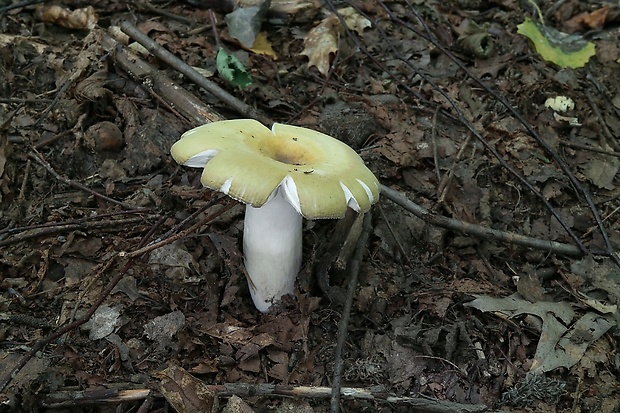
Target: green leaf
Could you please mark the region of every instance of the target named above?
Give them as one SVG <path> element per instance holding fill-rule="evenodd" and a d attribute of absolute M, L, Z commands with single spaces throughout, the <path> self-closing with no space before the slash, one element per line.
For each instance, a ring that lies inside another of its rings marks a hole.
<path fill-rule="evenodd" d="M 243 89 L 251 85 L 253 81 L 251 76 L 240 61 L 233 55 L 228 54 L 223 48 L 220 48 L 216 59 L 217 69 L 221 77 L 233 85 Z"/>
<path fill-rule="evenodd" d="M 595 53 L 595 45 L 587 41 L 580 35 L 569 35 L 526 18 L 524 22 L 517 26 L 518 32 L 528 38 L 532 43 L 537 53 L 545 60 L 553 63 L 563 68 L 576 68 L 583 67 Z"/>

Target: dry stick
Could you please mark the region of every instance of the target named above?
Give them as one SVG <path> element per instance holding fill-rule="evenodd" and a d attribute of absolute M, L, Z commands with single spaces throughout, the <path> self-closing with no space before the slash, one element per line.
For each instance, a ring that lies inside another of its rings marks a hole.
<path fill-rule="evenodd" d="M 116 219 L 91 222 L 73 223 L 57 224 L 50 226 L 45 226 L 24 234 L 19 235 L 0 241 L 0 247 L 10 245 L 32 239 L 48 235 L 62 233 L 79 229 L 82 230 L 89 229 L 106 228 L 117 229 L 124 225 L 140 223 L 144 221 L 146 217 L 136 217 L 138 218 Z"/>
<path fill-rule="evenodd" d="M 399 238 L 395 232 L 390 222 L 387 217 L 381 204 L 377 204 L 381 217 L 387 228 L 390 234 L 394 240 L 400 253 L 407 264 L 412 270 L 414 267 L 409 257 L 409 254 L 405 250 Z M 418 274 L 414 272 L 413 275 L 418 281 L 422 281 L 422 278 Z"/>
<path fill-rule="evenodd" d="M 589 93 L 588 88 L 584 88 L 584 94 L 586 98 L 591 109 L 595 116 L 595 118 L 599 120 L 599 123 L 604 133 L 600 135 L 601 146 L 611 146 L 614 150 L 618 150 L 618 145 L 616 142 L 616 138 L 611 132 L 600 111 L 591 94 Z"/>
<path fill-rule="evenodd" d="M 269 127 L 273 122 L 269 118 L 262 114 L 252 107 L 242 102 L 221 88 L 216 84 L 203 76 L 190 66 L 176 57 L 153 40 L 144 34 L 129 22 L 125 21 L 120 26 L 123 31 L 133 39 L 142 45 L 154 55 L 184 75 L 192 81 L 197 84 L 234 110 L 245 116 L 256 119 Z"/>
<path fill-rule="evenodd" d="M 158 96 L 165 96 L 166 100 L 173 103 L 173 107 L 185 117 L 194 126 L 196 126 L 224 119 L 224 118 L 207 105 L 198 99 L 192 94 L 180 87 L 167 76 L 146 62 L 139 58 L 133 53 L 127 50 L 110 35 L 106 35 L 102 38 L 101 43 L 103 48 L 114 55 L 115 64 L 128 73 L 137 81 L 141 81 L 145 86 L 147 90 L 156 92 Z"/>
<path fill-rule="evenodd" d="M 223 45 L 220 39 L 217 29 L 217 20 L 214 11 L 211 9 L 208 10 L 208 15 L 211 26 L 212 31 L 216 45 L 217 49 L 223 48 Z"/>
<path fill-rule="evenodd" d="M 331 413 L 339 413 L 341 390 L 342 375 L 344 367 L 343 351 L 347 336 L 349 320 L 356 289 L 362 260 L 371 228 L 371 213 L 367 212 L 364 217 L 363 228 L 353 257 L 350 263 L 350 279 L 342 316 L 339 323 L 337 342 L 334 358 L 335 362 L 332 385 L 332 394 L 330 399 Z"/>
<path fill-rule="evenodd" d="M 18 197 L 18 200 L 22 200 L 25 199 L 25 192 L 27 183 L 29 178 L 29 174 L 32 162 L 28 158 L 24 172 L 24 174 Z"/>
<path fill-rule="evenodd" d="M 26 98 L 0 98 L 0 103 L 9 103 L 7 104 L 16 103 L 51 103 L 53 99 L 42 99 L 30 98 L 32 99 Z"/>
<path fill-rule="evenodd" d="M 609 151 L 602 149 L 594 147 L 590 145 L 575 143 L 564 140 L 557 141 L 562 145 L 573 148 L 585 150 L 605 155 L 616 157 L 620 157 L 620 152 L 613 151 Z"/>
<path fill-rule="evenodd" d="M 63 137 L 68 135 L 74 132 L 74 131 L 75 130 L 71 129 L 70 130 L 66 130 L 62 132 L 51 137 L 50 138 L 35 145 L 34 146 L 35 149 L 40 149 L 53 143 L 57 141 Z"/>
<path fill-rule="evenodd" d="M 410 10 L 425 30 L 428 36 L 425 36 L 411 25 L 394 15 L 381 0 L 381 4 L 392 20 L 397 22 L 418 35 L 428 40 L 450 59 L 473 80 L 495 99 L 499 102 L 525 127 L 528 132 L 554 160 L 566 175 L 576 191 L 581 193 L 594 217 L 606 247 L 606 254 L 620 267 L 620 257 L 615 251 L 601 219 L 600 213 L 593 201 L 588 188 L 582 185 L 570 170 L 568 166 L 560 156 L 534 129 L 518 110 L 513 107 L 508 101 L 495 90 L 491 88 L 475 75 L 440 42 L 436 38 L 428 26 L 407 0 Z M 581 242 L 565 223 L 542 194 L 541 194 L 523 178 L 522 182 L 540 198 L 584 253 L 588 252 Z M 456 111 L 457 108 L 451 98 L 441 90 L 437 88 L 449 101 Z M 459 111 L 459 117 L 468 125 L 469 123 Z M 481 135 L 479 139 L 484 145 L 486 141 L 481 140 Z M 476 131 L 477 139 L 479 135 Z"/>
<path fill-rule="evenodd" d="M 77 80 L 78 74 L 82 71 L 78 68 L 68 79 L 66 79 L 57 92 L 51 104 L 38 116 L 38 120 L 35 122 L 34 127 L 38 128 L 41 124 L 47 117 L 52 110 L 58 103 L 62 97 L 71 85 Z"/>
<path fill-rule="evenodd" d="M 213 199 L 202 207 L 195 211 L 173 227 L 167 232 L 153 242 L 158 242 L 162 240 L 170 237 L 174 234 L 181 230 L 187 223 L 192 221 L 198 217 L 201 214 L 211 207 L 217 204 L 221 203 L 221 201 L 226 199 L 231 200 L 226 195 Z"/>
<path fill-rule="evenodd" d="M 216 218 L 233 207 L 238 204 L 234 201 L 231 201 L 219 210 L 209 215 L 199 222 L 190 227 L 185 230 L 178 233 L 161 241 L 153 243 L 147 246 L 129 253 L 121 253 L 123 257 L 133 258 L 167 245 L 188 235 L 194 232 L 202 226 Z"/>
<path fill-rule="evenodd" d="M 86 186 L 59 174 L 43 159 L 41 155 L 35 152 L 31 152 L 27 155 L 42 166 L 57 179 L 69 185 L 91 194 L 101 199 L 118 205 L 126 209 L 130 209 L 140 211 L 153 211 L 149 208 L 136 208 L 136 206 L 120 201 L 114 199 L 104 195 Z"/>
<path fill-rule="evenodd" d="M 147 1 L 139 1 L 135 4 L 139 7 L 138 8 L 143 10 L 148 11 L 161 16 L 187 24 L 191 24 L 192 22 L 191 20 L 185 17 L 167 11 L 162 9 L 157 8 L 151 4 Z"/>
<path fill-rule="evenodd" d="M 100 220 L 107 217 L 115 217 L 119 215 L 126 215 L 140 213 L 144 211 L 119 211 L 117 212 L 109 213 L 86 217 L 78 219 L 74 219 L 56 222 L 50 222 L 43 224 L 38 224 L 25 226 L 21 227 L 11 228 L 7 228 L 0 230 L 0 236 L 7 234 L 11 234 L 44 228 L 49 228 L 59 226 L 71 225 L 76 224 L 81 224 L 90 221 Z M 147 217 L 151 217 L 148 214 Z"/>
<path fill-rule="evenodd" d="M 522 246 L 570 256 L 582 256 L 581 250 L 575 245 L 539 239 L 515 233 L 501 231 L 445 217 L 434 213 L 418 205 L 411 201 L 402 193 L 381 184 L 381 194 L 384 196 L 430 224 L 440 227 L 460 232 L 469 235 L 487 239 L 493 239 Z"/>
<path fill-rule="evenodd" d="M 480 413 L 488 411 L 487 405 L 478 404 L 463 404 L 423 397 L 394 396 L 386 393 L 381 386 L 366 388 L 341 388 L 341 396 L 346 399 L 360 399 L 395 404 L 407 405 L 414 409 L 430 413 Z M 42 397 L 39 402 L 39 407 L 46 408 L 60 408 L 64 407 L 93 405 L 107 403 L 117 403 L 121 401 L 135 401 L 154 396 L 163 397 L 150 389 L 107 389 L 105 390 L 70 391 L 60 391 Z M 207 385 L 205 388 L 216 393 L 218 397 L 229 397 L 235 395 L 241 397 L 271 396 L 288 397 L 302 397 L 318 399 L 323 399 L 331 397 L 332 388 L 319 386 L 314 387 L 285 385 L 234 383 L 226 383 L 221 385 Z"/>
<path fill-rule="evenodd" d="M 19 8 L 21 8 L 40 3 L 42 3 L 46 0 L 27 0 L 29 1 L 24 1 L 0 8 L 0 15 L 1 15 L 9 11 Z"/>

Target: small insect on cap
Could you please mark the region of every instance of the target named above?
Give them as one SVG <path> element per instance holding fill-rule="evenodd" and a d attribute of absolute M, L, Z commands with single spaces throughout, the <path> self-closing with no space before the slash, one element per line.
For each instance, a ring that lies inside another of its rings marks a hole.
<path fill-rule="evenodd" d="M 281 186 L 286 198 L 299 213 L 309 219 L 343 217 L 348 207 L 360 212 L 365 212 L 379 199 L 379 184 L 377 179 L 354 150 L 342 142 L 325 134 L 309 129 L 275 123 L 271 130 L 255 120 L 243 119 L 214 122 L 188 131 L 172 146 L 171 153 L 175 160 L 180 164 L 192 167 L 204 167 L 201 179 L 203 186 L 223 192 L 235 199 L 258 208 L 268 201 L 277 188 Z"/>

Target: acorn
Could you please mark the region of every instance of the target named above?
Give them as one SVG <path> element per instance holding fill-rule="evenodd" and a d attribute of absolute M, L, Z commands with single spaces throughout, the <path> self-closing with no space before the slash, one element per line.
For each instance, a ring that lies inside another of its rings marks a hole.
<path fill-rule="evenodd" d="M 102 121 L 91 126 L 86 132 L 84 136 L 84 141 L 87 147 L 90 149 L 98 151 L 118 151 L 122 148 L 124 141 L 122 133 L 118 127 L 114 123 L 107 121 Z"/>

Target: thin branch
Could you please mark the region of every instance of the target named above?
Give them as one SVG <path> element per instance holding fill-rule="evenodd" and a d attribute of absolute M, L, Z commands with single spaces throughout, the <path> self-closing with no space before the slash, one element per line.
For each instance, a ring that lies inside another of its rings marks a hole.
<path fill-rule="evenodd" d="M 421 396 L 415 397 L 397 396 L 386 393 L 382 386 L 362 388 L 345 387 L 340 389 L 341 397 L 345 399 L 357 399 L 395 404 L 406 405 L 417 411 L 423 411 L 429 413 L 482 413 L 488 411 L 487 405 L 478 404 L 463 404 Z M 84 406 L 108 403 L 117 403 L 121 401 L 134 401 L 144 399 L 148 397 L 163 397 L 158 392 L 147 389 L 107 389 L 105 390 L 75 391 L 59 391 L 42 397 L 39 402 L 39 406 L 43 408 L 59 408 L 79 405 Z M 228 383 L 219 385 L 206 385 L 206 389 L 215 392 L 219 398 L 235 395 L 242 397 L 270 396 L 281 397 L 301 397 L 319 399 L 331 398 L 332 389 L 328 387 L 321 387 L 263 384 Z"/>
<path fill-rule="evenodd" d="M 337 343 L 334 356 L 335 362 L 332 385 L 332 392 L 330 400 L 331 413 L 339 413 L 339 408 L 341 393 L 342 374 L 344 369 L 343 351 L 348 333 L 348 327 L 353 300 L 355 296 L 361 264 L 363 256 L 371 229 L 371 213 L 367 212 L 363 218 L 363 227 L 362 232 L 358 240 L 355 252 L 350 264 L 350 276 L 348 289 L 341 319 L 339 323 L 338 330 Z"/>
<path fill-rule="evenodd" d="M 269 126 L 274 122 L 252 107 L 242 102 L 199 73 L 193 68 L 179 59 L 152 39 L 147 36 L 129 22 L 125 21 L 120 26 L 123 31 L 133 39 L 142 45 L 154 55 L 178 71 L 210 93 L 232 109 L 245 116 L 258 120 L 265 125 Z"/>
<path fill-rule="evenodd" d="M 162 72 L 140 58 L 135 54 L 125 48 L 115 39 L 110 35 L 104 35 L 101 41 L 102 47 L 114 56 L 115 65 L 126 72 L 135 80 L 143 84 L 145 88 L 156 98 L 162 97 L 168 102 L 173 102 L 172 107 L 186 118 L 192 126 L 197 126 L 224 119 L 221 115 L 217 113 L 208 105 L 200 101 L 197 97 L 180 87 Z"/>
<path fill-rule="evenodd" d="M 0 241 L 0 247 L 6 246 L 33 239 L 53 234 L 63 233 L 80 229 L 81 230 L 105 228 L 109 228 L 113 230 L 120 230 L 126 225 L 133 224 L 137 224 L 145 221 L 146 217 L 137 217 L 133 218 L 105 220 L 86 222 L 74 223 L 59 223 L 54 225 L 44 226 L 40 228 L 29 230 L 25 233 Z"/>
<path fill-rule="evenodd" d="M 91 194 L 103 200 L 117 205 L 127 209 L 141 211 L 153 211 L 149 208 L 138 208 L 134 205 L 128 204 L 124 202 L 116 200 L 100 193 L 80 183 L 74 181 L 58 173 L 43 159 L 42 155 L 36 152 L 31 152 L 27 155 L 42 166 L 57 179 L 69 185 Z"/>
<path fill-rule="evenodd" d="M 559 144 L 576 149 L 580 149 L 601 154 L 616 157 L 620 157 L 620 152 L 604 150 L 604 149 L 594 147 L 590 145 L 570 142 L 565 140 L 559 140 Z"/>
<path fill-rule="evenodd" d="M 530 248 L 536 249 L 569 256 L 582 256 L 583 252 L 575 245 L 539 239 L 515 233 L 507 232 L 502 231 L 445 217 L 432 212 L 408 199 L 405 194 L 385 186 L 381 184 L 381 194 L 421 219 L 433 225 L 460 232 L 466 235 L 474 236 L 485 239 L 492 239 Z"/>
<path fill-rule="evenodd" d="M 236 205 L 238 203 L 231 201 L 219 210 L 209 215 L 202 220 L 190 227 L 178 233 L 163 240 L 155 242 L 149 245 L 129 253 L 121 253 L 121 256 L 129 258 L 134 258 L 156 249 L 160 248 L 182 238 L 183 238 L 194 232 L 204 225 L 213 220 Z"/>

